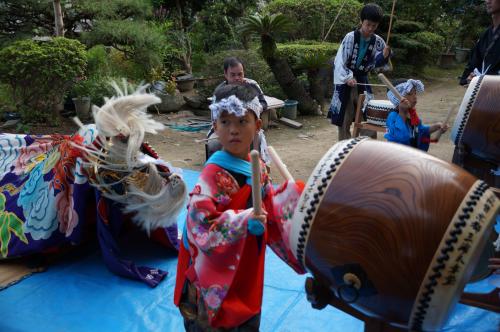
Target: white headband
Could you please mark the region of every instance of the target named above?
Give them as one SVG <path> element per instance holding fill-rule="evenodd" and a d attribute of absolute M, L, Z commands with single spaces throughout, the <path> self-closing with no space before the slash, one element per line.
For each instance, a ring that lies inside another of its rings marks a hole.
<path fill-rule="evenodd" d="M 222 113 L 225 111 L 238 117 L 242 117 L 246 114 L 247 110 L 253 111 L 257 118 L 260 118 L 260 114 L 263 109 L 258 97 L 256 97 L 252 100 L 248 102 L 244 102 L 242 101 L 234 95 L 232 95 L 227 98 L 224 98 L 217 102 L 215 96 L 213 98 L 213 103 L 209 107 L 211 111 L 212 115 L 212 121 L 216 121 Z"/>
<path fill-rule="evenodd" d="M 410 93 L 413 88 L 417 91 L 415 92 L 420 93 L 424 92 L 424 87 L 423 83 L 419 80 L 409 79 L 408 81 L 398 84 L 395 88 L 401 95 L 403 97 Z M 387 93 L 387 95 L 388 99 L 396 106 L 398 106 L 400 102 L 399 100 L 390 89 Z"/>

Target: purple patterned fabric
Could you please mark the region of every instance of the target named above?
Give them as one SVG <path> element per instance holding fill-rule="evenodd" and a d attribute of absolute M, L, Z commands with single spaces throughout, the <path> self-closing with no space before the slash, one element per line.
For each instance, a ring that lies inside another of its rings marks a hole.
<path fill-rule="evenodd" d="M 20 257 L 35 253 L 42 253 L 50 249 L 58 248 L 66 244 L 77 245 L 82 242 L 83 237 L 95 222 L 97 231 L 97 235 L 105 263 L 112 272 L 122 276 L 142 281 L 154 288 L 168 273 L 157 269 L 145 267 L 138 267 L 132 262 L 120 258 L 120 253 L 116 240 L 126 218 L 122 213 L 120 205 L 107 199 L 90 183 L 86 172 L 82 166 L 81 150 L 75 148 L 74 145 L 90 145 L 95 140 L 97 130 L 93 124 L 85 127 L 73 136 L 51 135 L 38 136 L 28 135 L 0 134 L 0 258 Z M 177 226 L 164 229 L 173 248 L 178 248 L 177 237 Z"/>

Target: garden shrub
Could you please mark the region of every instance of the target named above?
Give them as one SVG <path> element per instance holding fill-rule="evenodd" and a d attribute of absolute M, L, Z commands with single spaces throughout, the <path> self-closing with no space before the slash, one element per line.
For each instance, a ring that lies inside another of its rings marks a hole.
<path fill-rule="evenodd" d="M 404 20 L 395 20 L 393 28 L 393 32 L 405 34 L 406 33 L 414 33 L 419 32 L 424 30 L 425 28 L 423 24 L 419 22 Z"/>
<path fill-rule="evenodd" d="M 347 1 L 342 10 L 333 28 L 328 36 L 327 41 L 340 42 L 347 32 L 351 31 L 359 24 L 359 12 L 362 6 L 361 2 L 354 0 L 271 0 L 265 9 L 272 14 L 281 13 L 288 17 L 294 22 L 294 26 L 289 32 L 288 36 L 292 39 L 322 40 L 338 13 L 343 2 Z"/>
<path fill-rule="evenodd" d="M 435 33 L 427 31 L 422 31 L 415 33 L 411 34 L 410 37 L 419 42 L 423 44 L 428 46 L 430 50 L 428 54 L 425 58 L 426 63 L 434 63 L 438 60 L 439 56 L 444 50 L 445 38 Z"/>
<path fill-rule="evenodd" d="M 279 56 L 285 57 L 294 70 L 305 69 L 300 66 L 301 59 L 314 57 L 327 58 L 327 59 L 334 58 L 340 44 L 335 43 L 325 42 L 320 42 L 308 40 L 302 40 L 294 42 L 277 44 L 278 52 Z"/>
<path fill-rule="evenodd" d="M 134 66 L 140 71 L 139 76 L 145 77 L 149 71 L 162 63 L 162 45 L 166 43 L 166 36 L 152 26 L 152 25 L 142 21 L 122 20 L 97 20 L 91 32 L 87 32 L 82 35 L 82 39 L 89 45 L 95 45 L 102 44 L 111 46 L 123 53 L 126 58 L 134 62 L 138 66 Z"/>
<path fill-rule="evenodd" d="M 110 60 L 108 57 L 108 53 L 104 45 L 97 45 L 87 50 L 87 75 L 90 76 L 98 75 L 99 76 L 106 76 L 110 75 Z"/>
<path fill-rule="evenodd" d="M 72 85 L 75 78 L 83 75 L 87 66 L 85 46 L 78 41 L 59 37 L 46 41 L 22 40 L 14 43 L 0 51 L 0 82 L 10 85 L 12 98 L 15 102 L 17 110 L 21 110 L 25 121 L 34 121 L 42 122 L 53 118 L 52 110 L 55 105 L 61 102 L 64 95 Z"/>

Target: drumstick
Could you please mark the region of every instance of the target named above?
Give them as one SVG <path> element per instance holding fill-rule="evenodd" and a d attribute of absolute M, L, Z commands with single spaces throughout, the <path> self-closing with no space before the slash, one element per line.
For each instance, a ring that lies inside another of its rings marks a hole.
<path fill-rule="evenodd" d="M 279 172 L 285 180 L 291 181 L 295 181 L 294 180 L 292 176 L 288 170 L 287 167 L 282 161 L 275 150 L 272 146 L 268 146 L 268 150 L 272 161 L 277 168 Z"/>
<path fill-rule="evenodd" d="M 387 87 L 385 84 L 379 84 L 363 83 L 356 83 L 356 85 L 366 86 Z"/>
<path fill-rule="evenodd" d="M 391 12 L 389 26 L 386 41 L 386 45 L 389 45 L 389 41 L 392 27 L 393 17 L 395 9 L 396 1 L 397 0 L 393 0 L 392 8 Z"/>
<path fill-rule="evenodd" d="M 251 158 L 252 170 L 252 196 L 254 215 L 262 215 L 261 198 L 261 186 L 260 181 L 261 177 L 260 166 L 260 157 L 258 151 L 252 150 L 250 154 Z"/>
<path fill-rule="evenodd" d="M 451 115 L 452 114 L 454 109 L 455 109 L 457 105 L 455 104 L 454 103 L 449 109 L 446 117 L 444 123 L 443 121 L 443 125 L 445 125 L 449 122 Z M 443 132 L 440 129 L 434 138 L 438 141 L 440 138 Z"/>
<path fill-rule="evenodd" d="M 391 90 L 398 100 L 401 100 L 403 97 L 401 95 L 395 88 L 392 84 L 383 73 L 379 73 L 378 76 L 381 81 Z"/>
<path fill-rule="evenodd" d="M 197 143 L 202 143 L 217 139 L 218 139 L 218 136 L 213 136 L 208 138 L 202 139 L 196 139 L 194 140 L 196 144 Z"/>

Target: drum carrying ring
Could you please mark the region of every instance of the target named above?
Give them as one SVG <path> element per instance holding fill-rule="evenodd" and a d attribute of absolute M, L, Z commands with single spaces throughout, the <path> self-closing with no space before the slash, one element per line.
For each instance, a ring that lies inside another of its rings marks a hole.
<path fill-rule="evenodd" d="M 340 285 L 337 289 L 338 297 L 343 301 L 347 303 L 352 303 L 356 302 L 359 297 L 359 290 L 361 287 L 361 282 L 359 278 L 355 274 L 351 273 L 346 273 L 343 277 L 344 284 Z"/>

